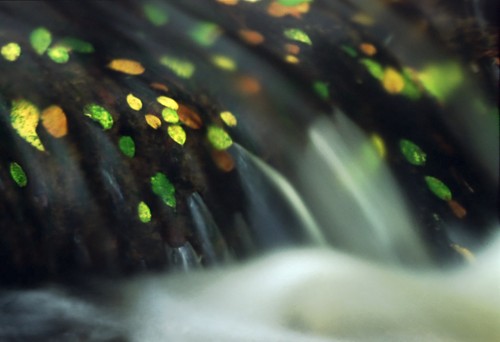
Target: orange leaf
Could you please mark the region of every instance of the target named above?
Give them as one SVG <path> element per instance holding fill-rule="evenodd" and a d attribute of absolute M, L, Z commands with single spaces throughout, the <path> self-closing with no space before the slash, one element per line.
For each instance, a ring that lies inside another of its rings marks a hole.
<path fill-rule="evenodd" d="M 264 36 L 260 33 L 256 31 L 248 30 L 244 29 L 246 30 L 241 30 L 240 29 L 239 34 L 242 39 L 249 44 L 257 45 L 262 43 L 264 40 Z"/>
<path fill-rule="evenodd" d="M 288 15 L 293 16 L 297 18 L 301 18 L 302 14 L 309 12 L 310 7 L 309 3 L 304 3 L 294 6 L 288 6 L 282 5 L 277 2 L 272 2 L 269 6 L 267 10 L 268 14 L 274 17 L 282 17 Z"/>
<path fill-rule="evenodd" d="M 227 151 L 213 150 L 212 153 L 212 158 L 214 162 L 219 169 L 224 172 L 229 172 L 234 169 L 235 163 L 234 165 L 234 161 L 232 157 Z"/>
<path fill-rule="evenodd" d="M 167 92 L 169 91 L 168 87 L 162 83 L 154 82 L 150 84 L 151 88 L 162 91 Z"/>
<path fill-rule="evenodd" d="M 59 138 L 63 137 L 67 134 L 68 130 L 67 123 L 67 118 L 62 108 L 56 105 L 52 105 L 44 110 L 41 117 L 43 125 L 47 132 L 55 138 Z"/>
<path fill-rule="evenodd" d="M 197 113 L 192 109 L 182 104 L 179 104 L 179 108 L 177 110 L 178 115 L 181 122 L 187 126 L 193 129 L 198 129 L 202 127 L 203 122 L 201 118 L 198 113 Z"/>

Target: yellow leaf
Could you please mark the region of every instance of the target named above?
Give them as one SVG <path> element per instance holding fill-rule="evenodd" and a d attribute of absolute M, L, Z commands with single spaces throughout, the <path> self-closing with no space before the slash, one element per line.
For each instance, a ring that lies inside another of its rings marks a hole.
<path fill-rule="evenodd" d="M 29 101 L 22 99 L 12 101 L 12 107 L 10 117 L 12 126 L 21 137 L 40 151 L 44 151 L 45 149 L 36 131 L 37 126 L 40 118 L 40 114 L 38 108 Z"/>
<path fill-rule="evenodd" d="M 160 96 L 157 98 L 157 102 L 168 108 L 170 108 L 174 110 L 177 110 L 179 107 L 178 103 L 173 99 L 169 97 L 165 96 Z"/>
<path fill-rule="evenodd" d="M 136 61 L 127 59 L 113 59 L 108 65 L 109 68 L 116 71 L 131 75 L 139 75 L 143 73 L 144 73 L 145 69 L 142 65 L 142 64 Z"/>
<path fill-rule="evenodd" d="M 142 101 L 137 97 L 132 94 L 128 94 L 126 98 L 128 105 L 134 110 L 139 111 L 142 107 Z"/>
<path fill-rule="evenodd" d="M 14 42 L 11 42 L 1 47 L 0 52 L 4 58 L 8 61 L 12 62 L 17 60 L 21 54 L 21 48 L 19 44 Z"/>
<path fill-rule="evenodd" d="M 177 143 L 181 145 L 185 144 L 186 138 L 186 134 L 184 130 L 181 126 L 178 125 L 168 126 L 168 133 L 171 138 Z"/>
<path fill-rule="evenodd" d="M 160 127 L 161 125 L 161 121 L 157 116 L 150 114 L 146 114 L 145 117 L 145 119 L 148 125 L 154 129 L 156 129 Z"/>
<path fill-rule="evenodd" d="M 387 92 L 391 94 L 396 94 L 400 93 L 403 89 L 405 84 L 402 76 L 398 71 L 393 68 L 388 67 L 384 71 L 384 73 L 382 81 L 384 87 Z"/>
<path fill-rule="evenodd" d="M 235 116 L 230 112 L 229 111 L 225 111 L 220 113 L 220 116 L 223 121 L 227 126 L 232 127 L 236 126 L 237 124 L 237 120 Z"/>

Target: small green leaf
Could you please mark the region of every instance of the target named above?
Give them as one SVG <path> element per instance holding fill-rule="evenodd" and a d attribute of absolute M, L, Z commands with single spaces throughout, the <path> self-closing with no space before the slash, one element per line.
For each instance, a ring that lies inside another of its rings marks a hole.
<path fill-rule="evenodd" d="M 452 194 L 450 190 L 443 182 L 438 179 L 431 176 L 425 176 L 425 180 L 429 189 L 431 190 L 431 192 L 439 198 L 445 201 L 448 201 L 452 199 Z"/>
<path fill-rule="evenodd" d="M 308 3 L 314 1 L 312 0 L 278 0 L 277 2 L 282 5 L 291 7 L 300 5 L 304 3 Z"/>
<path fill-rule="evenodd" d="M 426 154 L 419 146 L 408 140 L 402 139 L 399 144 L 401 152 L 409 163 L 417 166 L 421 166 L 425 164 L 426 160 Z"/>
<path fill-rule="evenodd" d="M 19 187 L 24 187 L 27 185 L 28 181 L 27 177 L 23 169 L 18 163 L 14 162 L 11 162 L 9 168 L 10 174 L 12 178 Z"/>
<path fill-rule="evenodd" d="M 211 22 L 200 22 L 191 29 L 189 33 L 190 37 L 196 42 L 200 45 L 207 47 L 212 45 L 218 37 L 220 35 L 221 31 L 220 27 L 216 24 Z"/>
<path fill-rule="evenodd" d="M 181 78 L 188 79 L 192 76 L 195 71 L 195 65 L 187 60 L 165 55 L 160 58 L 159 63 L 171 70 L 176 75 Z"/>
<path fill-rule="evenodd" d="M 170 123 L 177 123 L 179 120 L 179 116 L 176 110 L 171 108 L 164 108 L 161 113 L 163 118 L 165 122 Z"/>
<path fill-rule="evenodd" d="M 208 129 L 207 133 L 207 137 L 210 142 L 215 149 L 220 150 L 224 150 L 228 148 L 232 145 L 232 140 L 228 133 L 223 130 L 222 128 L 215 126 L 209 126 Z"/>
<path fill-rule="evenodd" d="M 329 98 L 329 94 L 328 83 L 318 81 L 313 84 L 313 88 L 316 93 L 317 94 L 324 100 L 328 100 Z"/>
<path fill-rule="evenodd" d="M 384 76 L 384 70 L 381 65 L 373 60 L 364 58 L 360 60 L 360 63 L 364 65 L 373 77 L 377 79 L 378 80 L 382 80 Z"/>
<path fill-rule="evenodd" d="M 131 158 L 133 158 L 135 154 L 135 143 L 133 139 L 129 136 L 121 136 L 119 140 L 119 147 L 123 154 Z"/>
<path fill-rule="evenodd" d="M 157 26 L 161 26 L 167 23 L 169 18 L 167 12 L 158 6 L 154 4 L 149 3 L 143 5 L 143 10 L 144 14 L 148 20 L 150 22 L 154 25 Z"/>
<path fill-rule="evenodd" d="M 67 48 L 63 46 L 55 46 L 48 49 L 47 54 L 51 60 L 57 63 L 62 64 L 68 62 L 69 58 L 69 53 Z"/>
<path fill-rule="evenodd" d="M 59 42 L 58 41 L 58 46 L 65 48 L 69 51 L 74 51 L 80 53 L 92 53 L 94 52 L 94 48 L 92 44 L 86 41 L 77 38 L 71 37 L 66 37 Z"/>
<path fill-rule="evenodd" d="M 93 104 L 86 105 L 84 109 L 84 115 L 89 116 L 92 120 L 96 121 L 101 124 L 101 125 L 105 130 L 110 129 L 113 125 L 113 119 L 110 113 L 104 108 L 96 104 L 91 103 Z"/>
<path fill-rule="evenodd" d="M 40 27 L 31 32 L 30 37 L 30 42 L 36 53 L 40 55 L 44 54 L 50 45 L 52 41 L 52 36 L 50 32 L 45 28 L 44 27 Z"/>
<path fill-rule="evenodd" d="M 286 29 L 284 32 L 285 37 L 297 41 L 310 45 L 312 45 L 312 42 L 309 36 L 305 32 L 300 29 L 294 28 L 289 28 L 291 29 Z"/>
<path fill-rule="evenodd" d="M 139 220 L 144 223 L 147 223 L 151 221 L 152 216 L 151 211 L 149 207 L 145 202 L 141 201 L 138 205 L 137 209 L 138 213 Z"/>
<path fill-rule="evenodd" d="M 358 54 L 356 50 L 352 47 L 347 45 L 341 45 L 341 49 L 347 54 L 351 57 L 354 58 L 358 56 Z"/>
<path fill-rule="evenodd" d="M 152 192 L 159 196 L 166 205 L 175 208 L 176 204 L 175 193 L 175 189 L 172 183 L 168 179 L 164 173 L 158 172 L 151 178 Z"/>

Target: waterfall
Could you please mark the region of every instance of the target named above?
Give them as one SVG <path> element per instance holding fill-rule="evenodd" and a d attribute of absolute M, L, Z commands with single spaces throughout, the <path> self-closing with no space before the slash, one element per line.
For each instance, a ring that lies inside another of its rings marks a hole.
<path fill-rule="evenodd" d="M 307 200 L 332 243 L 343 250 L 389 262 L 403 261 L 418 264 L 425 264 L 430 261 L 418 233 L 418 229 L 388 168 L 367 136 L 360 131 L 340 110 L 333 121 L 325 117 L 316 120 L 309 129 L 309 141 L 302 156 L 297 161 L 297 169 Z"/>

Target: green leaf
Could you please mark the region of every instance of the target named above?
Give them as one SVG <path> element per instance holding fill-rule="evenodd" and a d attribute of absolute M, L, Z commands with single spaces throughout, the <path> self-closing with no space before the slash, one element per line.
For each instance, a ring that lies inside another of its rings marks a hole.
<path fill-rule="evenodd" d="M 113 125 L 113 119 L 110 113 L 104 108 L 96 104 L 92 103 L 93 104 L 86 105 L 84 109 L 84 115 L 89 117 L 93 120 L 96 121 L 101 124 L 101 125 L 105 130 L 110 129 Z"/>
<path fill-rule="evenodd" d="M 419 146 L 408 140 L 402 139 L 399 144 L 401 152 L 409 163 L 417 166 L 421 166 L 425 164 L 426 160 L 426 154 Z"/>
<path fill-rule="evenodd" d="M 151 179 L 152 191 L 158 196 L 159 196 L 166 205 L 175 208 L 176 204 L 175 193 L 175 189 L 172 183 L 168 179 L 166 175 L 158 171 Z"/>
<path fill-rule="evenodd" d="M 176 75 L 181 78 L 188 79 L 192 76 L 195 71 L 195 65 L 186 59 L 182 59 L 166 55 L 165 55 L 160 58 L 159 63 L 171 70 Z"/>
<path fill-rule="evenodd" d="M 211 22 L 200 22 L 191 29 L 189 33 L 190 37 L 196 42 L 200 45 L 207 47 L 212 45 L 218 37 L 220 35 L 221 31 L 220 27 L 216 24 Z"/>
<path fill-rule="evenodd" d="M 329 93 L 328 84 L 324 82 L 318 81 L 313 84 L 313 88 L 317 95 L 318 95 L 324 100 L 328 100 L 329 98 Z"/>
<path fill-rule="evenodd" d="M 299 29 L 295 28 L 289 28 L 291 29 L 286 29 L 284 32 L 285 37 L 297 41 L 310 45 L 312 45 L 312 42 L 309 36 L 303 31 Z"/>
<path fill-rule="evenodd" d="M 150 208 L 149 207 L 145 202 L 141 201 L 138 205 L 137 209 L 138 213 L 139 220 L 144 223 L 146 223 L 150 222 L 152 217 Z"/>
<path fill-rule="evenodd" d="M 94 52 L 94 48 L 92 44 L 86 41 L 77 38 L 71 37 L 66 37 L 59 42 L 58 41 L 58 46 L 64 47 L 65 48 L 69 51 L 74 51 L 80 53 L 92 53 Z"/>
<path fill-rule="evenodd" d="M 425 176 L 425 180 L 429 189 L 431 190 L 431 192 L 439 198 L 445 201 L 448 201 L 452 199 L 452 194 L 450 190 L 443 182 L 438 179 L 431 176 Z"/>
<path fill-rule="evenodd" d="M 215 126 L 209 126 L 208 129 L 207 133 L 207 137 L 210 142 L 215 149 L 220 150 L 224 150 L 228 148 L 232 145 L 232 140 L 228 133 L 223 130 L 222 128 Z"/>
<path fill-rule="evenodd" d="M 23 169 L 18 163 L 14 162 L 11 162 L 9 168 L 10 174 L 12 178 L 19 187 L 24 187 L 27 185 L 28 181 L 27 177 Z"/>
<path fill-rule="evenodd" d="M 282 5 L 291 7 L 300 5 L 304 3 L 308 3 L 314 1 L 312 0 L 278 0 L 277 2 Z"/>
<path fill-rule="evenodd" d="M 68 62 L 69 58 L 69 52 L 67 48 L 63 46 L 56 46 L 48 49 L 47 54 L 51 60 L 57 63 L 62 64 Z"/>
<path fill-rule="evenodd" d="M 163 118 L 165 122 L 170 123 L 177 123 L 179 120 L 179 116 L 176 110 L 171 108 L 164 108 L 161 113 Z"/>
<path fill-rule="evenodd" d="M 354 58 L 358 56 L 358 54 L 356 50 L 352 47 L 347 45 L 341 45 L 341 49 L 347 54 L 351 57 Z"/>
<path fill-rule="evenodd" d="M 143 10 L 146 17 L 153 25 L 157 26 L 161 26 L 167 23 L 169 18 L 168 17 L 168 13 L 162 8 L 154 4 L 149 3 L 143 5 Z"/>
<path fill-rule="evenodd" d="M 40 55 L 44 54 L 50 45 L 52 41 L 52 37 L 51 33 L 47 29 L 43 27 L 40 27 L 31 32 L 30 37 L 30 42 L 36 53 Z"/>
<path fill-rule="evenodd" d="M 364 65 L 373 77 L 377 79 L 378 80 L 382 80 L 384 75 L 384 70 L 381 65 L 373 60 L 364 58 L 366 59 L 360 59 L 360 63 Z"/>
<path fill-rule="evenodd" d="M 123 154 L 131 158 L 133 158 L 135 154 L 135 143 L 133 139 L 129 136 L 121 136 L 119 140 L 119 147 Z"/>

